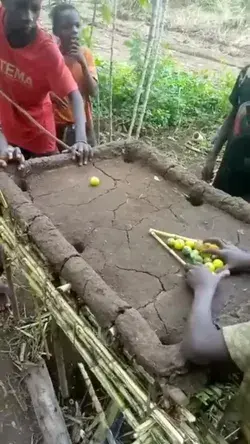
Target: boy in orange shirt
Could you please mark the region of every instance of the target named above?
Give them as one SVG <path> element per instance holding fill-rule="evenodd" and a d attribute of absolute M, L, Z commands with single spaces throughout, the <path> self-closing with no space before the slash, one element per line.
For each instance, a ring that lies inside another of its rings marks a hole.
<path fill-rule="evenodd" d="M 92 109 L 90 97 L 94 97 L 97 93 L 98 86 L 97 79 L 97 72 L 94 59 L 90 50 L 84 47 L 80 47 L 79 42 L 79 33 L 81 29 L 81 19 L 79 14 L 75 7 L 70 4 L 63 3 L 54 7 L 51 14 L 53 30 L 53 34 L 58 38 L 60 49 L 64 57 L 65 62 L 72 74 L 84 99 L 86 119 L 86 131 L 88 142 L 93 147 L 96 143 L 92 114 Z M 52 98 L 54 105 L 54 111 L 58 137 L 63 140 L 70 146 L 75 139 L 74 120 L 71 106 L 66 97 L 63 101 L 53 94 Z"/>

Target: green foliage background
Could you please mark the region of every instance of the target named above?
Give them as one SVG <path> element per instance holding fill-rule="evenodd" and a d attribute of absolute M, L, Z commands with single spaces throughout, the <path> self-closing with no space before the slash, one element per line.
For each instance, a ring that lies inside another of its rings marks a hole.
<path fill-rule="evenodd" d="M 219 124 L 228 111 L 229 107 L 228 97 L 235 80 L 231 73 L 227 72 L 222 75 L 204 71 L 198 73 L 185 71 L 177 65 L 171 57 L 165 57 L 160 60 L 157 67 L 144 122 L 144 129 L 156 129 L 169 127 L 186 126 L 193 125 L 211 127 Z M 128 128 L 130 123 L 135 99 L 137 85 L 140 77 L 141 70 L 140 63 L 116 63 L 114 67 L 113 88 L 113 104 L 114 122 Z M 102 119 L 108 118 L 109 104 L 109 64 L 103 61 L 97 60 L 98 65 L 100 92 L 100 105 L 99 112 Z"/>

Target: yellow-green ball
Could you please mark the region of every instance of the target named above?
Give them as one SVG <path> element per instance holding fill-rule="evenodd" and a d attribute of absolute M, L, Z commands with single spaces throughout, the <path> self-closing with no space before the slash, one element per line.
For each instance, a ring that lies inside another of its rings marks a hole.
<path fill-rule="evenodd" d="M 184 248 L 185 244 L 184 240 L 180 239 L 176 239 L 175 241 L 174 248 L 177 250 L 182 250 Z"/>
<path fill-rule="evenodd" d="M 97 177 L 94 176 L 90 178 L 89 183 L 92 187 L 96 187 L 100 185 L 100 179 Z"/>
<path fill-rule="evenodd" d="M 212 272 L 216 271 L 215 270 L 214 264 L 211 262 L 207 262 L 206 264 L 205 262 L 205 267 L 206 267 Z"/>
<path fill-rule="evenodd" d="M 215 270 L 216 270 L 220 269 L 224 267 L 224 265 L 223 261 L 219 259 L 215 259 L 213 262 L 213 263 Z"/>
<path fill-rule="evenodd" d="M 175 243 L 175 239 L 173 238 L 168 238 L 167 243 L 168 246 L 170 247 L 174 247 Z"/>
<path fill-rule="evenodd" d="M 195 245 L 195 241 L 190 239 L 188 240 L 186 240 L 185 244 L 186 246 L 192 248 L 190 249 L 194 249 Z"/>

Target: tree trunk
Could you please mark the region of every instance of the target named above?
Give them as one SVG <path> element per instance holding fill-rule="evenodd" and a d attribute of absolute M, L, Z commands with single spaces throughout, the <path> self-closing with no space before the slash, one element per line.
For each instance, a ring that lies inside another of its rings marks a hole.
<path fill-rule="evenodd" d="M 71 442 L 64 420 L 62 413 L 55 395 L 54 389 L 52 383 L 46 364 L 44 360 L 40 360 L 37 365 L 30 363 L 27 369 L 28 373 L 25 380 L 32 402 L 33 407 L 44 439 L 44 444 L 71 444 Z"/>

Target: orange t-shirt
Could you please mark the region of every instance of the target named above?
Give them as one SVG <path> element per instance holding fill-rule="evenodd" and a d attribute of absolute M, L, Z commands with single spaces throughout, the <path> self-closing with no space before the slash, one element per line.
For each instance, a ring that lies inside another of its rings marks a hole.
<path fill-rule="evenodd" d="M 92 109 L 91 102 L 88 96 L 84 95 L 85 85 L 85 80 L 81 65 L 70 56 L 64 56 L 65 62 L 70 71 L 78 86 L 79 90 L 83 96 L 85 101 L 85 105 L 86 123 L 87 128 L 91 128 L 92 118 Z M 71 106 L 69 104 L 68 108 L 63 108 L 58 105 L 54 102 L 54 109 L 55 119 L 56 125 L 66 125 L 74 123 L 74 118 Z M 89 49 L 85 47 L 82 47 L 81 50 L 84 57 L 86 61 L 90 72 L 93 78 L 97 80 L 97 72 L 93 55 Z"/>

